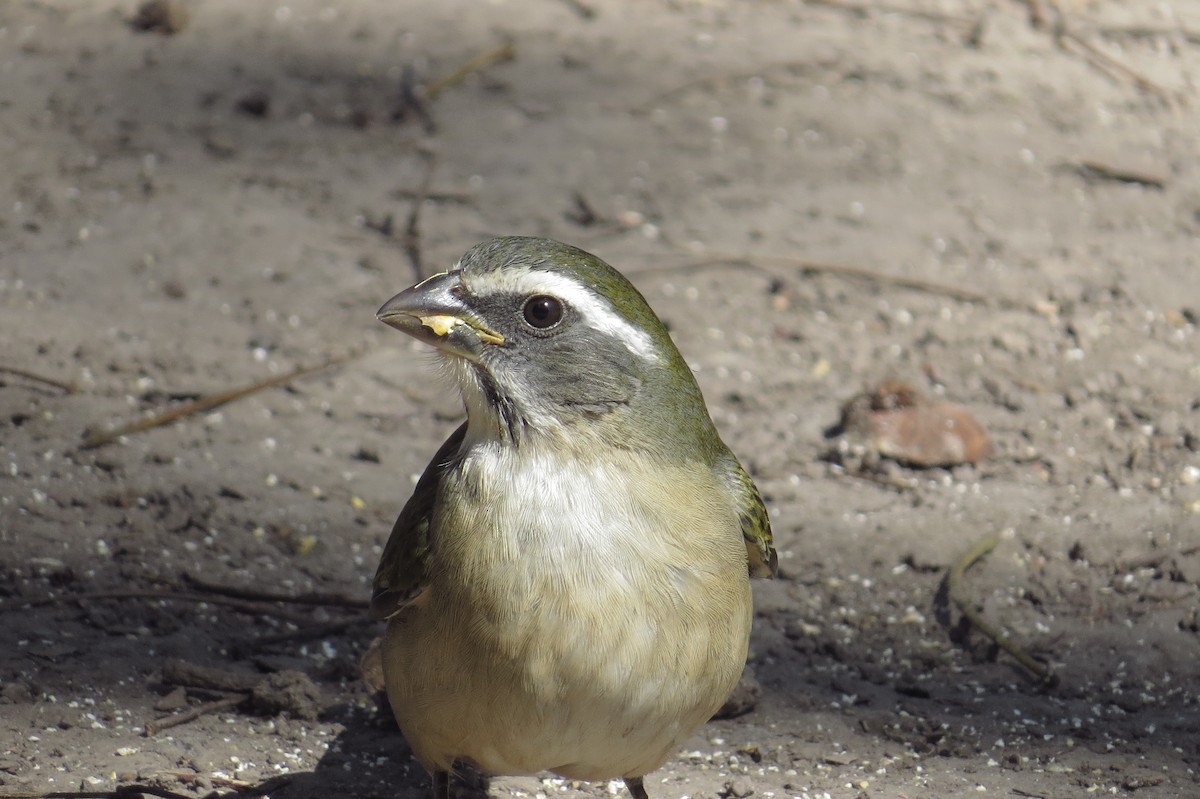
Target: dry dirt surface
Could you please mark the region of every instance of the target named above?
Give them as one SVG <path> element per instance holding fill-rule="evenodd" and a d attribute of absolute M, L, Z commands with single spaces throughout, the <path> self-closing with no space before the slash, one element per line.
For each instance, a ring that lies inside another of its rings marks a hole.
<path fill-rule="evenodd" d="M 592 250 L 630 276 L 668 323 L 703 387 L 716 422 L 767 496 L 781 555 L 781 578 L 758 584 L 752 667 L 762 691 L 753 711 L 709 725 L 646 784 L 654 797 L 1200 797 L 1200 395 L 1200 5 L 1191 0 L 1074 2 L 618 0 L 191 0 L 152 16 L 115 0 L 6 0 L 0 4 L 0 695 L 0 796 L 82 791 L 97 797 L 134 783 L 163 796 L 426 797 L 427 779 L 358 675 L 358 660 L 377 630 L 360 609 L 383 542 L 421 467 L 462 416 L 458 398 L 419 346 L 377 323 L 373 312 L 389 296 L 494 232 L 546 235 Z M 964 406 L 991 431 L 993 454 L 976 465 L 923 469 L 864 461 L 826 435 L 847 398 L 890 378 Z M 986 535 L 997 546 L 965 573 L 956 594 L 1058 677 L 1047 686 L 968 624 L 945 589 L 948 571 Z M 335 360 L 328 368 L 91 449 L 84 438 L 208 396 Z M 462 780 L 460 795 L 610 797 L 618 786 L 527 777 Z"/>

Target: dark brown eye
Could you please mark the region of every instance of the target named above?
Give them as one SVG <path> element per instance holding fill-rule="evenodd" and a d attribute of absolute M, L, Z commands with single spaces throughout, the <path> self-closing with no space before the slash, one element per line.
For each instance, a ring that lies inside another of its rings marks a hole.
<path fill-rule="evenodd" d="M 545 295 L 537 295 L 528 299 L 524 304 L 523 313 L 525 321 L 531 326 L 538 329 L 547 329 L 555 325 L 563 318 L 563 304 L 556 298 Z"/>

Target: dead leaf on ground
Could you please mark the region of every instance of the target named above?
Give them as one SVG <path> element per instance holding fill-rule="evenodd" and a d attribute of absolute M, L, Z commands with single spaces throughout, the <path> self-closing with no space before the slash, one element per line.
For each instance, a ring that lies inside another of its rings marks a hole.
<path fill-rule="evenodd" d="M 902 381 L 885 381 L 872 390 L 856 396 L 843 405 L 838 433 L 859 439 L 878 454 L 904 463 L 923 467 L 944 466 L 978 462 L 991 454 L 991 442 L 986 430 L 963 406 L 929 398 Z"/>

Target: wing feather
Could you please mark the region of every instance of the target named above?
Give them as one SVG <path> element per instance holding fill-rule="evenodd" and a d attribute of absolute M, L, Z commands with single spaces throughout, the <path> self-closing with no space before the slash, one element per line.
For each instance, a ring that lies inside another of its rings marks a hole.
<path fill-rule="evenodd" d="M 431 526 L 434 506 L 442 478 L 457 454 L 464 439 L 467 426 L 465 422 L 450 436 L 433 457 L 418 482 L 416 488 L 395 522 L 374 578 L 370 612 L 373 618 L 384 619 L 388 618 L 414 603 L 425 589 L 428 580 L 427 569 L 429 553 L 433 543 Z"/>
<path fill-rule="evenodd" d="M 778 570 L 778 558 L 774 547 L 770 521 L 761 495 L 753 481 L 738 461 L 731 454 L 720 467 L 727 486 L 733 497 L 746 546 L 751 577 L 774 577 Z"/>

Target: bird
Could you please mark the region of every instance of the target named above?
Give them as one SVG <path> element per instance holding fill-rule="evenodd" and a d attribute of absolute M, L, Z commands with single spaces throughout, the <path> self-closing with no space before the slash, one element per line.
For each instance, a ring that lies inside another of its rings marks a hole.
<path fill-rule="evenodd" d="M 467 418 L 435 453 L 395 523 L 374 577 L 371 614 L 387 623 L 380 651 L 388 703 L 414 756 L 431 775 L 434 799 L 450 799 L 450 774 L 463 762 L 495 775 L 550 773 L 578 780 L 623 780 L 633 799 L 648 799 L 643 777 L 661 766 L 723 703 L 740 678 L 747 658 L 752 615 L 751 577 L 774 577 L 778 566 L 768 514 L 753 480 L 720 438 L 690 368 L 644 297 L 620 272 L 586 251 L 548 239 L 503 235 L 475 245 L 450 270 L 433 275 L 389 299 L 378 312 L 378 320 L 434 347 L 461 396 Z"/>

